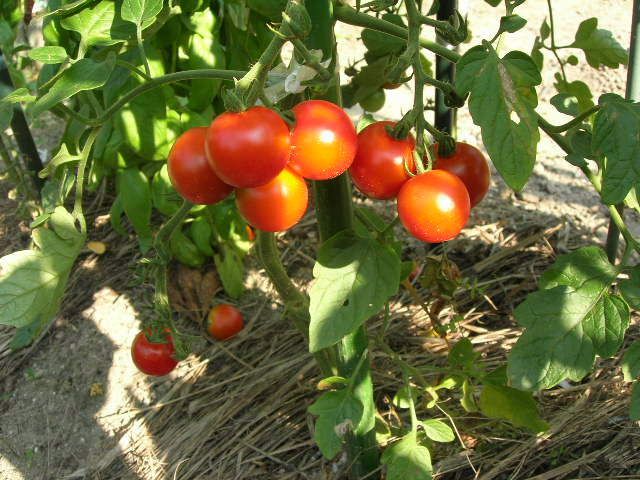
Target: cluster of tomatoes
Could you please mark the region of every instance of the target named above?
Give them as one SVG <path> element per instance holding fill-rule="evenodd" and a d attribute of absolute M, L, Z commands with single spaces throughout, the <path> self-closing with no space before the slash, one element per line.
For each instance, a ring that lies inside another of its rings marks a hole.
<path fill-rule="evenodd" d="M 308 189 L 305 180 L 325 180 L 337 177 L 348 170 L 355 186 L 367 196 L 377 199 L 397 198 L 399 218 L 409 232 L 422 241 L 434 243 L 448 240 L 456 236 L 467 222 L 471 208 L 483 198 L 489 188 L 489 169 L 481 152 L 470 145 L 458 142 L 454 155 L 438 158 L 434 170 L 415 176 L 415 141 L 410 134 L 404 138 L 396 138 L 393 134 L 394 122 L 375 122 L 357 134 L 349 116 L 338 105 L 322 100 L 309 100 L 294 106 L 295 123 L 291 128 L 275 111 L 259 105 L 242 112 L 226 112 L 217 117 L 208 128 L 203 127 L 190 129 L 177 140 L 169 156 L 168 167 L 171 180 L 176 190 L 186 199 L 197 204 L 213 204 L 225 198 L 234 190 L 238 210 L 252 226 L 264 231 L 275 232 L 289 229 L 303 217 L 308 207 Z"/>
<path fill-rule="evenodd" d="M 239 211 L 253 227 L 270 232 L 288 230 L 303 217 L 307 209 L 309 194 L 305 179 L 316 180 L 332 179 L 348 171 L 356 187 L 368 197 L 382 200 L 397 198 L 398 215 L 405 228 L 418 239 L 432 243 L 447 241 L 456 236 L 467 222 L 471 210 L 487 193 L 490 181 L 489 168 L 481 152 L 470 145 L 458 142 L 452 155 L 439 157 L 437 145 L 434 170 L 416 174 L 415 141 L 411 134 L 401 139 L 394 135 L 395 123 L 387 121 L 374 122 L 357 134 L 352 122 L 344 110 L 331 102 L 310 99 L 294 107 L 295 123 L 291 128 L 277 112 L 259 105 L 242 112 L 226 112 L 215 118 L 209 127 L 193 127 L 177 139 L 168 157 L 168 170 L 173 185 L 182 197 L 196 204 L 215 204 L 234 192 Z M 143 372 L 152 375 L 166 375 L 177 365 L 174 346 L 170 333 L 165 334 L 164 344 L 150 341 L 146 332 L 139 332 L 132 346 L 133 363 Z M 241 312 L 229 305 L 219 305 L 210 311 L 207 321 L 207 330 L 212 337 L 221 340 L 231 337 L 244 327 Z"/>
<path fill-rule="evenodd" d="M 147 331 L 140 331 L 136 336 L 132 344 L 131 351 L 133 362 L 140 371 L 148 375 L 157 376 L 168 375 L 177 365 L 176 352 L 171 332 L 167 328 L 160 336 L 157 332 Z M 206 330 L 209 336 L 220 341 L 229 339 L 241 331 L 244 326 L 243 314 L 234 306 L 227 304 L 218 304 L 209 311 L 206 321 Z M 154 341 L 154 333 L 158 341 Z"/>

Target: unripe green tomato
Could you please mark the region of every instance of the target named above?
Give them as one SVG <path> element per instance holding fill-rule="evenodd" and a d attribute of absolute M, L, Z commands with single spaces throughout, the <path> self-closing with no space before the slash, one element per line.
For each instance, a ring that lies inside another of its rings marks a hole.
<path fill-rule="evenodd" d="M 381 89 L 368 96 L 359 102 L 362 108 L 366 111 L 371 112 L 375 112 L 379 110 L 384 106 L 386 100 L 385 91 Z"/>

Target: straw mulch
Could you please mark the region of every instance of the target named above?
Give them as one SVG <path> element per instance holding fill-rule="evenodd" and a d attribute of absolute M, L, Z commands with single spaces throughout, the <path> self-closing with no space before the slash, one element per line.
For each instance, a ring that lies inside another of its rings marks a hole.
<path fill-rule="evenodd" d="M 330 463 L 323 459 L 311 439 L 312 420 L 305 410 L 317 395 L 318 372 L 298 332 L 281 319 L 281 308 L 264 274 L 256 268 L 249 275 L 250 290 L 243 300 L 243 310 L 251 313 L 248 327 L 238 338 L 223 344 L 211 345 L 182 365 L 179 379 L 154 406 L 138 410 L 136 418 L 120 439 L 118 447 L 105 453 L 101 461 L 77 472 L 76 478 L 86 475 L 102 479 L 341 479 L 346 468 L 344 457 Z M 423 418 L 452 416 L 459 434 L 457 442 L 438 445 L 432 453 L 438 479 L 493 479 L 640 478 L 640 439 L 637 426 L 627 419 L 629 392 L 614 361 L 598 361 L 596 372 L 580 384 L 563 386 L 539 395 L 540 410 L 552 429 L 537 437 L 500 421 L 487 419 L 476 413 L 467 413 L 459 406 L 457 393 L 443 395 L 442 409 L 428 409 L 422 401 L 418 415 Z M 467 230 L 463 237 L 447 245 L 447 254 L 482 293 L 472 296 L 464 289 L 455 298 L 457 313 L 464 318 L 446 340 L 432 335 L 431 320 L 404 289 L 392 306 L 387 342 L 412 365 L 445 365 L 448 346 L 462 337 L 469 337 L 489 369 L 502 364 L 519 333 L 510 312 L 534 288 L 538 277 L 557 255 L 589 242 L 593 232 L 579 230 L 571 221 L 539 213 L 533 206 L 528 209 L 490 200 L 477 212 L 483 223 Z M 312 220 L 281 239 L 285 262 L 298 283 L 306 287 L 316 239 Z M 389 400 L 401 385 L 401 374 L 385 355 L 372 348 L 377 405 L 386 418 L 406 422 L 405 412 L 396 411 Z M 444 308 L 438 318 L 445 325 L 454 316 L 450 308 Z M 423 246 L 412 244 L 412 258 L 422 258 L 426 253 Z M 635 321 L 629 332 L 629 342 L 640 337 Z M 381 317 L 368 322 L 372 331 L 381 326 Z M 428 293 L 420 289 L 421 300 L 429 304 Z M 437 375 L 425 375 L 436 383 Z"/>

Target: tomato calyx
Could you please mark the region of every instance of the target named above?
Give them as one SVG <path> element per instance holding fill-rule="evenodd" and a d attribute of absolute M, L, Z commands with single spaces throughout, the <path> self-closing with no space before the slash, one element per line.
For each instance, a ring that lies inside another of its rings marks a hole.
<path fill-rule="evenodd" d="M 456 148 L 457 144 L 455 139 L 449 135 L 445 133 L 438 140 L 438 157 L 448 157 L 453 156 L 456 152 Z"/>

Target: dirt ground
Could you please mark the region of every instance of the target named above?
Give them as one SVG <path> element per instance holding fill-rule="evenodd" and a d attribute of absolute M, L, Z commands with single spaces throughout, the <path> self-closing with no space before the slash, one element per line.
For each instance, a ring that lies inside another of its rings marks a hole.
<path fill-rule="evenodd" d="M 148 289 L 134 285 L 133 267 L 139 258 L 133 241 L 116 236 L 98 217 L 96 229 L 90 232 L 91 239 L 107 242 L 109 251 L 101 257 L 87 251 L 81 256 L 78 268 L 72 277 L 63 310 L 46 336 L 33 348 L 9 361 L 2 357 L 7 348 L 0 343 L 0 480 L 42 480 L 84 477 L 86 467 L 115 460 L 113 452 L 140 412 L 147 410 L 170 391 L 176 379 L 184 377 L 194 365 L 187 362 L 166 379 L 151 381 L 137 371 L 130 360 L 130 342 L 139 327 L 139 317 L 148 313 L 150 293 Z M 606 234 L 606 211 L 577 169 L 563 161 L 560 150 L 543 135 L 539 148 L 535 172 L 520 199 L 515 198 L 497 175 L 493 176 L 491 194 L 475 213 L 472 221 L 480 225 L 495 206 L 508 203 L 567 223 L 601 241 Z M 578 21 L 593 16 L 599 17 L 599 26 L 610 29 L 623 45 L 628 45 L 632 1 L 602 0 L 598 2 L 564 0 L 557 3 L 558 44 L 570 43 Z M 6 182 L 1 191 L 0 255 L 25 247 L 28 241 L 27 222 L 14 213 L 17 203 L 9 198 Z M 584 80 L 591 88 L 596 99 L 603 92 L 624 93 L 626 69 L 597 71 L 585 65 L 567 68 L 570 78 Z M 503 39 L 502 52 L 518 48 L 529 52 L 531 40 L 546 14 L 545 2 L 529 0 L 517 12 L 529 21 L 524 30 Z M 465 2 L 475 43 L 482 38 L 490 38 L 498 27 L 494 10 L 482 0 Z M 275 324 L 280 313 L 276 304 L 257 291 L 248 294 L 240 303 L 254 323 Z M 546 56 L 547 68 L 543 84 L 538 90 L 541 113 L 554 123 L 561 123 L 567 120 L 547 103 L 553 93 L 554 62 Z M 337 32 L 343 66 L 362 57 L 356 29 L 340 25 Z M 379 117 L 398 118 L 410 108 L 412 95 L 410 87 L 387 91 L 387 103 Z M 458 116 L 459 140 L 481 144 L 479 128 L 474 126 L 465 109 Z M 221 369 L 237 364 L 232 352 L 215 365 Z M 248 286 L 264 285 L 257 271 L 251 271 L 247 281 Z M 36 139 L 47 149 L 46 132 Z M 93 215 L 104 213 L 104 206 L 95 205 Z M 172 478 L 159 475 L 144 476 L 145 480 Z M 632 218 L 632 228 L 640 233 L 639 223 Z M 6 330 L 0 330 L 0 339 L 8 338 Z M 356 118 L 359 113 L 356 107 L 352 113 Z"/>

